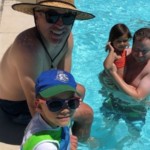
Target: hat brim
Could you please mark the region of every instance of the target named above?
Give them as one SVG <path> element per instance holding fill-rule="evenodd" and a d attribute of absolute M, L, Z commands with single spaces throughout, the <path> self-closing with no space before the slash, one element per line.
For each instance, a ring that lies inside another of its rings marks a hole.
<path fill-rule="evenodd" d="M 81 96 L 81 94 L 72 87 L 67 85 L 59 85 L 51 87 L 50 87 L 46 89 L 45 89 L 39 93 L 43 98 L 47 98 L 57 95 L 61 93 L 70 91 L 74 92 L 79 96 Z"/>
<path fill-rule="evenodd" d="M 95 16 L 92 14 L 78 10 L 72 6 L 69 6 L 65 4 L 63 6 L 61 3 L 61 5 L 57 2 L 50 3 L 50 2 L 48 3 L 47 1 L 47 5 L 39 4 L 24 3 L 20 3 L 12 5 L 12 8 L 17 11 L 25 13 L 31 15 L 33 15 L 33 9 L 35 8 L 42 9 L 40 10 L 45 9 L 55 9 L 59 10 L 57 9 L 61 10 L 59 9 L 66 11 L 66 10 L 70 12 L 75 12 L 77 14 L 75 19 L 78 20 L 86 20 L 94 18 Z"/>

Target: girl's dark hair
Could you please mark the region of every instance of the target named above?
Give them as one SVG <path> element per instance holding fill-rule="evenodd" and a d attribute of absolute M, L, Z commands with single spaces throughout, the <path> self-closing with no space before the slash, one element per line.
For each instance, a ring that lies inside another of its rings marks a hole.
<path fill-rule="evenodd" d="M 125 24 L 119 23 L 115 25 L 111 28 L 109 35 L 109 37 L 108 42 L 112 42 L 111 43 L 116 39 L 124 35 L 124 34 L 128 34 L 127 35 L 130 40 L 132 37 L 131 33 L 129 29 Z M 107 52 L 107 49 L 106 50 Z"/>
<path fill-rule="evenodd" d="M 133 38 L 133 45 L 136 40 L 141 41 L 145 39 L 150 39 L 150 28 L 142 28 L 138 30 L 137 30 L 134 35 Z"/>

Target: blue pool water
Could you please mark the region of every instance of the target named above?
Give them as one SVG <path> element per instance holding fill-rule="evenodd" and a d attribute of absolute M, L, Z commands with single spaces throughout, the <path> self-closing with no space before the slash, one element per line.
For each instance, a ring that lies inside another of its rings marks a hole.
<path fill-rule="evenodd" d="M 94 121 L 92 127 L 91 136 L 96 139 L 95 146 L 91 147 L 93 145 L 80 143 L 78 150 L 132 150 L 136 149 L 141 150 L 150 150 L 150 112 L 147 113 L 146 122 L 141 132 L 141 135 L 137 139 L 131 138 L 124 140 L 123 144 L 119 145 L 120 141 L 125 137 L 129 135 L 126 124 L 123 120 L 120 120 L 111 134 L 109 132 L 109 128 L 104 128 L 107 126 L 103 121 L 102 115 L 99 110 L 104 98 L 98 92 L 101 86 L 98 80 L 98 74 L 103 68 L 102 63 L 106 56 L 106 54 L 104 50 L 105 44 L 107 41 L 109 32 L 111 27 L 115 24 L 121 22 L 126 24 L 131 29 L 132 34 L 138 29 L 145 26 L 150 27 L 150 1 L 148 0 L 106 0 L 76 0 L 76 6 L 82 10 L 88 11 L 94 14 L 96 18 L 91 20 L 85 21 L 76 21 L 73 29 L 74 39 L 73 65 L 72 73 L 73 73 L 77 81 L 84 85 L 86 88 L 86 95 L 84 101 L 92 107 L 94 111 Z"/>

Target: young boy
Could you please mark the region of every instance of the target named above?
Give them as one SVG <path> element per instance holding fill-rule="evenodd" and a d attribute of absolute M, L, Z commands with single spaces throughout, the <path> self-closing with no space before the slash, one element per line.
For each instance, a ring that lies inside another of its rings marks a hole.
<path fill-rule="evenodd" d="M 77 83 L 75 81 L 73 76 L 69 73 L 65 71 L 53 69 L 49 70 L 42 73 L 41 73 L 39 77 L 37 78 L 35 88 L 36 95 L 35 108 L 37 113 L 36 114 L 30 122 L 26 129 L 25 133 L 21 147 L 21 150 L 70 150 L 70 143 L 71 136 L 69 130 L 69 124 L 74 113 L 77 108 L 79 107 L 80 103 L 80 94 L 76 91 L 76 87 Z M 71 144 L 71 148 L 72 147 L 74 146 L 74 150 L 77 148 L 77 141 L 76 143 L 75 141 L 76 145 Z"/>

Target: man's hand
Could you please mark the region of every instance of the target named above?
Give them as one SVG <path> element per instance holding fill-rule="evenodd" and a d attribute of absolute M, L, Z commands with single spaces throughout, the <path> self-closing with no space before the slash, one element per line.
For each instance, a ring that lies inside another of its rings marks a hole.
<path fill-rule="evenodd" d="M 78 142 L 78 138 L 76 136 L 72 135 L 70 136 L 71 150 L 77 150 Z"/>

